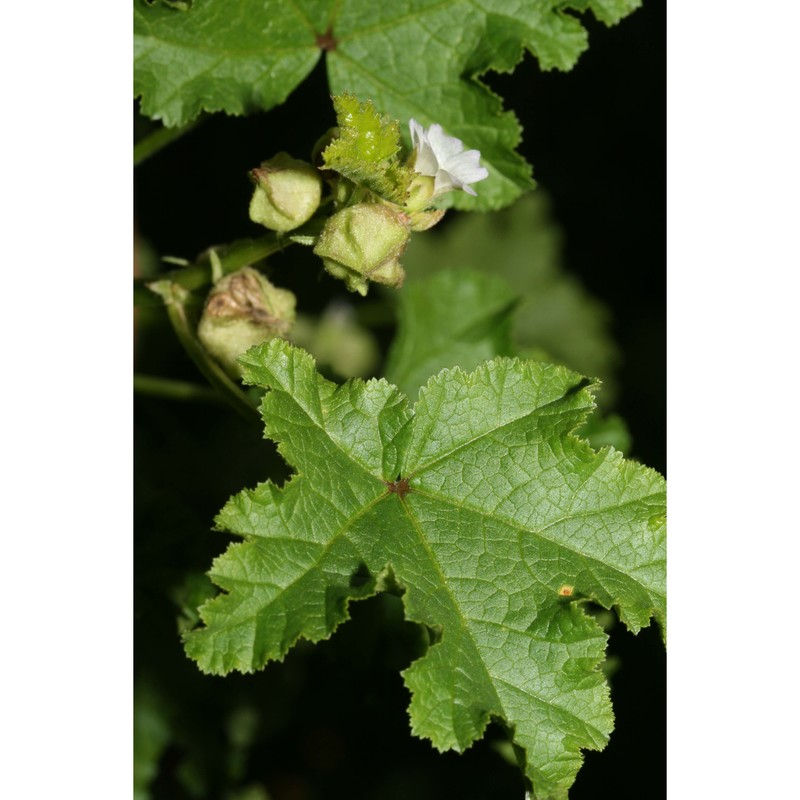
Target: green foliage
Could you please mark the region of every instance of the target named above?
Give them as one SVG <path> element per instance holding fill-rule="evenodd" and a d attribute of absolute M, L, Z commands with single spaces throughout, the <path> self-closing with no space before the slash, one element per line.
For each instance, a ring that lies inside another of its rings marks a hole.
<path fill-rule="evenodd" d="M 210 576 L 225 592 L 199 609 L 204 626 L 186 634 L 186 651 L 206 673 L 251 672 L 284 655 L 298 639 L 324 640 L 348 617 L 348 602 L 388 589 L 402 594 L 407 619 L 428 627 L 434 645 L 403 674 L 411 695 L 411 729 L 441 749 L 463 750 L 482 735 L 491 716 L 506 721 L 525 756 L 525 770 L 537 798 L 564 798 L 581 763 L 580 748 L 599 749 L 606 743 L 613 719 L 601 670 L 606 634 L 575 600 L 588 598 L 616 612 L 634 633 L 654 618 L 665 625 L 665 575 L 664 480 L 654 471 L 626 461 L 610 447 L 597 453 L 571 433 L 593 410 L 592 384 L 564 367 L 497 358 L 471 373 L 447 369 L 429 380 L 412 411 L 402 393 L 385 381 L 330 383 L 319 375 L 310 356 L 278 339 L 249 351 L 242 359 L 247 382 L 269 389 L 261 405 L 267 433 L 297 472 L 282 488 L 268 482 L 234 496 L 217 517 L 217 526 L 245 538 L 214 561 Z"/>
<path fill-rule="evenodd" d="M 194 0 L 144 0 L 147 5 L 151 6 L 158 2 L 168 7 L 181 11 L 188 11 L 192 6 Z"/>
<path fill-rule="evenodd" d="M 268 109 L 283 102 L 313 68 L 319 56 L 314 35 L 301 8 L 296 4 L 274 0 L 245 2 L 238 5 L 236 14 L 232 14 L 230 4 L 221 0 L 204 0 L 182 14 L 164 5 L 149 6 L 143 0 L 134 0 L 134 94 L 141 97 L 141 112 L 171 127 L 188 123 L 202 111 L 223 111 L 229 114 L 244 114 L 260 109 Z"/>
<path fill-rule="evenodd" d="M 139 680 L 134 688 L 134 707 L 133 711 L 134 733 L 134 759 L 133 766 L 134 800 L 147 800 L 150 796 L 149 787 L 158 770 L 158 760 L 172 737 L 170 727 L 161 699 L 147 681 Z"/>
<path fill-rule="evenodd" d="M 495 209 L 507 205 L 532 185 L 529 166 L 515 151 L 522 134 L 514 114 L 502 111 L 502 102 L 478 78 L 488 70 L 511 71 L 528 49 L 545 69 L 571 69 L 587 44 L 586 30 L 568 9 L 589 10 L 608 25 L 640 5 L 638 0 L 539 0 L 523 4 L 515 0 L 443 0 L 408 0 L 396 3 L 376 3 L 371 0 L 241 0 L 234 15 L 226 0 L 204 0 L 182 13 L 162 4 L 150 6 L 143 0 L 134 0 L 135 57 L 134 92 L 141 100 L 142 112 L 171 126 L 186 124 L 204 110 L 239 114 L 268 109 L 284 101 L 308 74 L 325 51 L 331 91 L 369 98 L 385 113 L 405 123 L 413 117 L 426 126 L 436 122 L 471 148 L 479 149 L 490 174 L 475 199 L 460 192 L 451 199 L 460 208 Z"/>
<path fill-rule="evenodd" d="M 339 130 L 338 137 L 333 140 L 323 152 L 323 159 L 326 167 L 340 173 L 357 184 L 364 186 L 382 198 L 401 204 L 405 201 L 414 172 L 400 163 L 401 140 L 400 127 L 396 120 L 380 115 L 370 101 L 361 102 L 352 95 L 344 94 L 333 97 Z"/>
<path fill-rule="evenodd" d="M 588 294 L 579 281 L 563 268 L 561 233 L 551 218 L 547 196 L 540 189 L 500 213 L 489 215 L 465 215 L 451 221 L 443 230 L 413 237 L 403 259 L 409 290 L 426 277 L 441 272 L 478 270 L 502 278 L 519 298 L 519 304 L 513 314 L 512 337 L 516 353 L 531 358 L 562 363 L 579 372 L 602 379 L 601 405 L 608 407 L 615 395 L 614 369 L 618 360 L 618 351 L 609 330 L 610 314 L 603 304 Z"/>

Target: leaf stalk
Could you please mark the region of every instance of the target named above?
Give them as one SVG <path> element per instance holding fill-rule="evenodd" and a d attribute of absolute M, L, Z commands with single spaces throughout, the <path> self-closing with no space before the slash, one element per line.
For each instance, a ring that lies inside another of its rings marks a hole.
<path fill-rule="evenodd" d="M 189 319 L 186 306 L 190 292 L 177 284 L 166 279 L 148 284 L 149 289 L 162 297 L 167 309 L 168 317 L 179 340 L 200 371 L 225 400 L 243 417 L 250 423 L 259 417 L 258 411 L 250 399 L 231 379 L 225 372 L 210 356 L 196 337 L 194 328 Z"/>

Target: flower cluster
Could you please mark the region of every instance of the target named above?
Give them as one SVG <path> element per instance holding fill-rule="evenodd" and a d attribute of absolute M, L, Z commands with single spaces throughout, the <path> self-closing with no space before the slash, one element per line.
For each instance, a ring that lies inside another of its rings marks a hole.
<path fill-rule="evenodd" d="M 362 102 L 348 93 L 333 97 L 338 123 L 317 141 L 309 162 L 299 160 L 282 151 L 249 172 L 254 185 L 249 211 L 251 220 L 288 239 L 311 246 L 328 273 L 344 282 L 349 290 L 366 296 L 371 282 L 399 288 L 406 277 L 401 261 L 412 234 L 433 228 L 446 213 L 434 199 L 455 189 L 476 196 L 472 185 L 490 176 L 477 150 L 466 150 L 461 140 L 446 134 L 438 123 L 425 129 L 413 118 L 409 122 L 413 151 L 404 151 L 399 122 L 380 114 L 371 101 Z M 218 279 L 208 296 L 196 333 L 209 354 L 234 378 L 242 373 L 237 357 L 248 348 L 273 337 L 287 337 L 296 317 L 294 293 L 271 284 L 258 270 L 248 266 Z M 337 337 L 338 348 L 344 348 L 348 338 L 329 326 L 326 337 Z"/>
<path fill-rule="evenodd" d="M 399 288 L 406 274 L 400 262 L 412 233 L 424 231 L 436 225 L 446 212 L 434 202 L 440 196 L 457 189 L 476 196 L 472 185 L 489 177 L 489 171 L 480 164 L 479 150 L 466 150 L 460 139 L 447 135 L 438 123 L 425 128 L 413 118 L 409 123 L 413 150 L 404 154 L 399 122 L 380 114 L 371 101 L 362 102 L 348 93 L 333 97 L 338 125 L 319 139 L 312 154 L 312 163 L 298 161 L 286 153 L 280 153 L 250 173 L 256 187 L 250 205 L 250 218 L 270 229 L 312 245 L 329 274 L 345 282 L 349 290 L 365 295 L 371 282 Z M 312 223 L 307 232 L 299 229 L 308 223 Z"/>

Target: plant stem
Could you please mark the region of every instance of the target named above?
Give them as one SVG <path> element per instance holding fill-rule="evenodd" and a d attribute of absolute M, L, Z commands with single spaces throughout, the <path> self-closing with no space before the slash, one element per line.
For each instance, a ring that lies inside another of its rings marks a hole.
<path fill-rule="evenodd" d="M 220 259 L 223 274 L 227 274 L 245 266 L 250 265 L 263 259 L 293 243 L 274 233 L 270 233 L 256 239 L 248 239 L 240 240 L 222 248 L 214 248 Z"/>
<path fill-rule="evenodd" d="M 133 386 L 135 392 L 140 394 L 161 397 L 181 401 L 198 401 L 216 403 L 220 401 L 219 394 L 212 389 L 190 382 L 140 374 L 135 374 Z"/>
<path fill-rule="evenodd" d="M 202 255 L 194 265 L 173 270 L 161 276 L 154 282 L 147 279 L 134 279 L 134 305 L 159 305 L 166 302 L 161 292 L 152 293 L 150 287 L 164 281 L 190 291 L 197 290 L 212 283 L 212 275 L 210 259 L 207 255 Z M 256 239 L 244 239 L 219 248 L 214 248 L 220 260 L 223 274 L 227 274 L 247 265 L 257 262 L 293 243 L 273 233 L 269 233 Z"/>
<path fill-rule="evenodd" d="M 146 136 L 134 145 L 134 165 L 135 167 L 170 143 L 184 135 L 198 125 L 202 118 L 202 116 L 183 126 L 172 128 L 163 127 Z"/>

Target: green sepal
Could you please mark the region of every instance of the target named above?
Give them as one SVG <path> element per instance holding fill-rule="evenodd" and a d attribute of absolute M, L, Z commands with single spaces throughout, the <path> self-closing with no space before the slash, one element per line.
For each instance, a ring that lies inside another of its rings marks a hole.
<path fill-rule="evenodd" d="M 409 186 L 416 173 L 400 162 L 401 144 L 401 134 L 398 122 L 380 114 L 371 101 L 361 102 L 351 94 L 345 93 L 333 97 L 339 130 L 338 135 L 323 151 L 322 156 L 325 167 L 338 173 L 382 198 L 402 205 L 407 201 Z"/>

